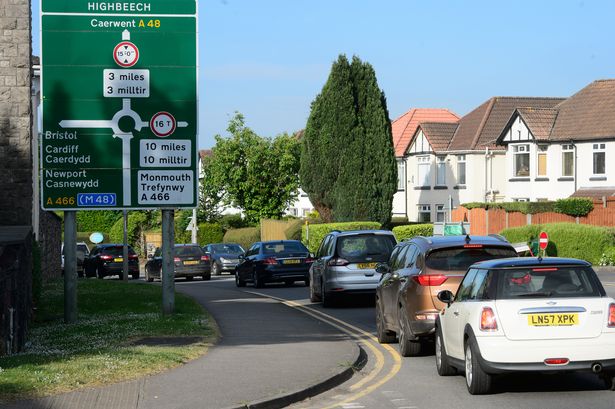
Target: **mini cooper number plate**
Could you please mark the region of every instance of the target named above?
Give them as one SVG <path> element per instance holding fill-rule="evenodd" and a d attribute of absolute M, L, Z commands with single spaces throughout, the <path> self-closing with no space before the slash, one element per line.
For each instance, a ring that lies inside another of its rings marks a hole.
<path fill-rule="evenodd" d="M 531 326 L 570 326 L 579 325 L 579 313 L 547 313 L 545 314 L 528 314 L 528 324 Z"/>
<path fill-rule="evenodd" d="M 373 269 L 376 267 L 377 263 L 358 263 L 358 268 L 361 269 Z"/>

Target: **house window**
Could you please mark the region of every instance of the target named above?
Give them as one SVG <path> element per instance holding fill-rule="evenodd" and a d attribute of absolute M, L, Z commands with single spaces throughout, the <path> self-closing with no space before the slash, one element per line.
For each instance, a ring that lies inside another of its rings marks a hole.
<path fill-rule="evenodd" d="M 401 191 L 405 190 L 405 162 L 402 160 L 397 162 L 397 170 L 398 178 L 397 191 Z"/>
<path fill-rule="evenodd" d="M 513 146 L 514 170 L 514 177 L 528 177 L 530 174 L 530 163 L 529 144 L 522 145 L 517 145 Z"/>
<path fill-rule="evenodd" d="M 430 205 L 418 205 L 418 211 L 419 209 L 418 218 L 418 222 L 423 223 L 427 223 L 431 222 L 431 209 Z"/>
<path fill-rule="evenodd" d="M 460 185 L 465 185 L 466 183 L 466 155 L 457 155 L 457 183 Z"/>
<path fill-rule="evenodd" d="M 445 186 L 446 184 L 446 165 L 445 156 L 437 156 L 436 159 L 436 185 Z"/>
<path fill-rule="evenodd" d="M 296 208 L 290 208 L 289 210 L 289 214 L 292 216 L 298 216 L 298 209 Z"/>
<path fill-rule="evenodd" d="M 445 222 L 445 218 L 446 214 L 444 205 L 436 205 L 436 222 Z"/>
<path fill-rule="evenodd" d="M 528 202 L 531 200 L 528 198 L 513 198 L 512 201 L 515 202 Z"/>
<path fill-rule="evenodd" d="M 593 144 L 593 175 L 605 175 L 605 146 L 604 142 L 599 144 Z"/>
<path fill-rule="evenodd" d="M 538 162 L 537 167 L 537 176 L 546 176 L 547 174 L 547 146 L 545 145 L 539 145 L 538 148 L 537 158 Z"/>
<path fill-rule="evenodd" d="M 574 176 L 574 149 L 573 145 L 562 145 L 562 176 Z"/>
<path fill-rule="evenodd" d="M 428 186 L 429 184 L 430 156 L 417 156 L 418 168 L 418 185 L 423 186 Z"/>

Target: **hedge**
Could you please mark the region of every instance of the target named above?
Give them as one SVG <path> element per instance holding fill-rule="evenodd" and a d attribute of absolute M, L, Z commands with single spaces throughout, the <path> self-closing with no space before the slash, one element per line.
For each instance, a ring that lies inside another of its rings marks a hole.
<path fill-rule="evenodd" d="M 116 222 L 118 220 L 122 218 L 122 211 L 99 210 L 97 211 L 77 211 L 76 216 L 77 230 L 83 232 L 109 232 L 109 230 Z"/>
<path fill-rule="evenodd" d="M 198 226 L 197 238 L 198 238 L 197 242 L 202 246 L 213 243 L 219 243 L 223 241 L 224 236 L 224 232 L 220 224 L 216 223 L 199 223 Z"/>
<path fill-rule="evenodd" d="M 510 243 L 527 242 L 537 239 L 540 232 L 545 231 L 549 236 L 549 244 L 546 250 L 547 256 L 555 256 L 582 259 L 598 265 L 603 254 L 608 249 L 615 246 L 615 229 L 581 224 L 567 223 L 551 223 L 553 224 L 536 225 L 532 225 L 516 228 L 505 229 L 500 234 L 504 236 Z"/>
<path fill-rule="evenodd" d="M 409 239 L 416 236 L 433 236 L 433 224 L 416 224 L 414 225 L 410 225 L 398 226 L 393 228 L 393 232 L 398 241 L 401 241 L 405 239 Z"/>
<path fill-rule="evenodd" d="M 228 243 L 235 243 L 239 244 L 246 250 L 255 242 L 260 241 L 260 227 L 246 227 L 248 228 L 233 229 L 229 230 L 225 233 L 223 238 L 223 242 Z"/>
<path fill-rule="evenodd" d="M 310 252 L 315 253 L 320 245 L 321 242 L 328 233 L 335 230 L 343 231 L 356 230 L 376 229 L 380 229 L 381 225 L 377 222 L 346 222 L 342 223 L 313 224 L 309 225 L 309 240 L 306 240 L 306 226 L 304 225 L 302 229 L 302 241 L 308 248 Z"/>
<path fill-rule="evenodd" d="M 142 252 L 141 234 L 143 230 L 147 228 L 148 222 L 148 216 L 146 213 L 138 211 L 128 212 L 127 229 L 127 239 L 129 245 L 131 245 L 137 254 L 141 254 Z M 109 237 L 112 243 L 123 243 L 123 218 L 121 218 L 110 228 Z"/>
<path fill-rule="evenodd" d="M 611 266 L 615 265 L 615 247 L 610 247 L 604 250 L 604 252 L 600 259 L 599 264 L 601 266 Z"/>
<path fill-rule="evenodd" d="M 567 198 L 565 199 L 560 199 L 554 202 L 504 202 L 494 203 L 472 202 L 460 205 L 469 210 L 476 208 L 491 209 L 502 209 L 508 212 L 520 212 L 524 214 L 532 214 L 550 212 L 554 212 L 564 214 L 575 217 L 587 216 L 594 208 L 593 203 L 591 199 L 583 198 Z"/>

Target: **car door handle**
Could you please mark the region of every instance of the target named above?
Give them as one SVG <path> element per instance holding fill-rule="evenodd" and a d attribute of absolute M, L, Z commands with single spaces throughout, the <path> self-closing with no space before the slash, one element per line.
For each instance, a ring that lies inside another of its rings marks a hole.
<path fill-rule="evenodd" d="M 458 311 L 454 311 L 453 314 L 455 316 L 459 316 L 459 312 Z"/>

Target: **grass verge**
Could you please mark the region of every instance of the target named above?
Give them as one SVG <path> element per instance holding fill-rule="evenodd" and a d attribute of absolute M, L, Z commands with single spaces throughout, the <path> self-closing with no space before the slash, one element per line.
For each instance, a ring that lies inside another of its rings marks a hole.
<path fill-rule="evenodd" d="M 162 295 L 160 287 L 138 283 L 127 284 L 120 281 L 86 279 L 78 281 L 78 321 L 74 324 L 65 324 L 63 320 L 63 281 L 55 281 L 45 285 L 42 292 L 40 306 L 32 323 L 28 342 L 24 351 L 18 354 L 0 358 L 0 402 L 48 395 L 86 387 L 112 383 L 135 378 L 172 368 L 204 354 L 217 336 L 217 329 L 214 321 L 194 300 L 181 294 L 175 294 L 175 314 L 169 317 L 161 316 Z M 203 341 L 181 346 L 156 345 L 152 346 L 136 345 L 135 340 L 152 337 L 180 337 L 184 336 L 199 337 Z"/>

